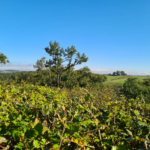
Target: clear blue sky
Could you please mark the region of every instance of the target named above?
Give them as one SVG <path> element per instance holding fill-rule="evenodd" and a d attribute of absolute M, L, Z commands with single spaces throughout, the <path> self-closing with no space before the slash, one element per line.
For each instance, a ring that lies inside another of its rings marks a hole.
<path fill-rule="evenodd" d="M 88 66 L 93 72 L 100 73 L 111 73 L 117 70 L 124 70 L 129 74 L 150 74 L 150 0 L 76 0 L 23 0 L 0 0 L 0 52 L 4 53 L 9 59 L 11 63 L 6 65 L 1 66 L 1 70 L 8 69 L 31 70 L 35 70 L 33 67 L 37 60 L 45 56 L 47 60 L 51 57 L 46 53 L 44 49 L 39 48 L 38 46 L 44 48 L 48 46 L 50 41 L 58 41 L 61 47 L 66 48 L 74 45 L 78 52 L 84 53 L 89 57 L 89 61 L 75 67 L 77 68 Z"/>

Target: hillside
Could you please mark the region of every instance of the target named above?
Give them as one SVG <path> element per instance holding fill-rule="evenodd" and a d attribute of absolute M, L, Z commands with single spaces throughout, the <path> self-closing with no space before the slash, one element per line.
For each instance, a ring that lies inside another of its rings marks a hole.
<path fill-rule="evenodd" d="M 142 80 L 146 79 L 150 79 L 150 76 L 115 76 L 105 75 L 107 76 L 107 80 L 103 83 L 106 84 L 112 84 L 117 83 L 122 84 L 130 77 L 138 78 L 138 79 Z"/>

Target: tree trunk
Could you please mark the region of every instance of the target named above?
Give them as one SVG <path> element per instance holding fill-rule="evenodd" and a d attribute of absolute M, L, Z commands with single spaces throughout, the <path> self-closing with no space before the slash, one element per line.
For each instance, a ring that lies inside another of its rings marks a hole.
<path fill-rule="evenodd" d="M 57 73 L 57 87 L 59 87 L 59 75 Z"/>
<path fill-rule="evenodd" d="M 51 82 L 51 68 L 49 68 L 49 76 Z"/>
<path fill-rule="evenodd" d="M 61 82 L 61 79 L 62 73 L 59 77 L 59 86 Z"/>
<path fill-rule="evenodd" d="M 59 69 L 57 64 L 57 87 L 59 87 Z"/>
<path fill-rule="evenodd" d="M 57 56 L 57 87 L 59 87 L 59 65 L 58 58 L 58 54 Z"/>
<path fill-rule="evenodd" d="M 59 83 L 61 83 L 61 74 L 60 76 Z"/>

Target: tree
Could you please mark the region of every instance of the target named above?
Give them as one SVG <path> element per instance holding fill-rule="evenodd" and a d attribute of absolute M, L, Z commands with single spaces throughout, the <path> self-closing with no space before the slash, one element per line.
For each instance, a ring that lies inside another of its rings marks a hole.
<path fill-rule="evenodd" d="M 123 71 L 121 71 L 121 75 L 128 75 Z"/>
<path fill-rule="evenodd" d="M 88 61 L 88 59 L 83 52 L 82 57 L 79 52 L 77 54 L 77 49 L 76 51 L 75 46 L 71 46 L 70 49 L 68 46 L 68 48 L 64 50 L 63 48 L 60 48 L 59 43 L 55 41 L 54 42 L 53 44 L 52 41 L 50 42 L 49 43 L 50 48 L 48 47 L 45 48 L 45 51 L 51 56 L 52 56 L 53 63 L 51 64 L 55 65 L 55 71 L 54 71 L 57 75 L 57 84 L 58 88 L 61 82 L 61 78 L 63 73 L 76 65 L 81 64 Z M 72 64 L 73 57 L 76 53 L 76 57 L 73 63 Z M 68 61 L 68 63 L 64 68 L 63 63 L 65 62 Z"/>
<path fill-rule="evenodd" d="M 121 74 L 120 71 L 116 71 L 116 75 L 119 76 Z"/>
<path fill-rule="evenodd" d="M 3 64 L 9 63 L 9 61 L 7 57 L 2 53 L 0 53 L 0 63 Z"/>
<path fill-rule="evenodd" d="M 48 67 L 49 69 L 49 77 L 51 81 L 51 68 L 53 64 L 53 60 L 49 59 L 49 61 L 46 61 L 45 67 Z"/>
<path fill-rule="evenodd" d="M 116 76 L 116 72 L 112 72 L 114 73 L 111 75 Z"/>
<path fill-rule="evenodd" d="M 130 98 L 134 98 L 134 99 L 138 96 L 142 94 L 143 88 L 141 85 L 141 83 L 139 79 L 137 78 L 128 78 L 123 85 L 123 92 L 125 96 L 129 99 Z"/>
<path fill-rule="evenodd" d="M 115 73 L 114 71 L 112 75 L 115 76 L 124 75 L 128 75 L 123 71 L 116 71 Z"/>
<path fill-rule="evenodd" d="M 86 66 L 78 70 L 77 71 L 77 79 L 79 83 L 79 86 L 82 87 L 86 88 L 86 87 L 90 81 L 90 78 L 92 73 L 90 69 Z"/>
<path fill-rule="evenodd" d="M 41 75 L 41 71 L 45 68 L 45 64 L 43 63 L 45 63 L 45 59 L 47 58 L 43 57 L 42 56 L 41 60 L 37 60 L 36 65 L 33 65 L 34 68 L 37 68 L 37 73 L 38 71 L 40 76 Z"/>

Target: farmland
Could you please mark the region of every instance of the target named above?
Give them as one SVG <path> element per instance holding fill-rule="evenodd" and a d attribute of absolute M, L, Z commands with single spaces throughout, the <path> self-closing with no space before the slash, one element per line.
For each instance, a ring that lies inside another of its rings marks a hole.
<path fill-rule="evenodd" d="M 148 76 L 114 76 L 106 75 L 107 79 L 104 83 L 105 84 L 114 84 L 118 83 L 119 84 L 123 84 L 129 77 L 136 78 L 137 78 L 141 81 L 145 80 L 146 79 L 150 79 L 150 77 Z"/>

